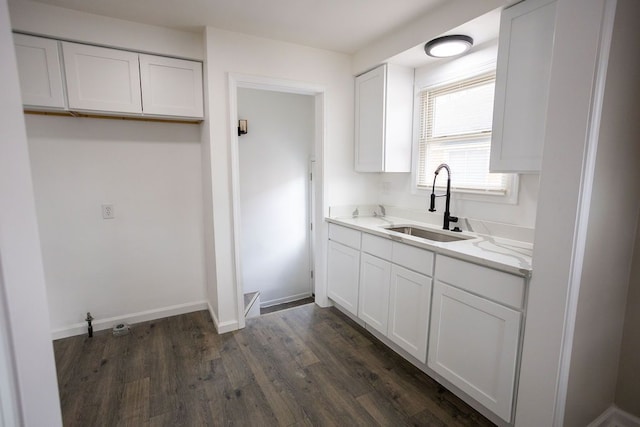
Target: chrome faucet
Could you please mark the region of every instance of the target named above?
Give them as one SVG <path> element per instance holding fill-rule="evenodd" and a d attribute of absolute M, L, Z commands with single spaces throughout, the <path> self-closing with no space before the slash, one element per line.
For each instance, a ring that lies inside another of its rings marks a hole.
<path fill-rule="evenodd" d="M 380 209 L 380 213 L 378 215 L 377 211 L 373 210 L 375 211 L 373 213 L 374 217 L 379 217 L 377 216 L 383 217 L 386 215 L 386 211 L 384 206 L 382 205 L 378 205 Z"/>
<path fill-rule="evenodd" d="M 438 166 L 434 173 L 434 177 L 432 189 L 432 192 L 430 196 L 430 205 L 429 212 L 435 212 L 435 197 L 446 197 L 444 217 L 443 228 L 445 230 L 449 230 L 450 222 L 457 222 L 458 218 L 454 216 L 451 216 L 449 211 L 450 207 L 450 200 L 451 194 L 450 189 L 451 177 L 451 173 L 450 169 L 448 165 L 443 163 Z M 436 179 L 441 169 L 446 169 L 448 175 L 447 180 L 446 194 L 435 196 L 435 185 Z M 459 227 L 455 227 L 452 231 L 461 231 Z"/>

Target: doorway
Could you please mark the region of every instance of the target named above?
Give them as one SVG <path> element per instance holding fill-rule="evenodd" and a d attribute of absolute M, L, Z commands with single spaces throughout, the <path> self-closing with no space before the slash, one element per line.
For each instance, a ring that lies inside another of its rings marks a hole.
<path fill-rule="evenodd" d="M 241 282 L 243 286 L 245 298 L 252 305 L 252 296 L 257 295 L 253 302 L 263 308 L 277 306 L 295 301 L 308 299 L 313 293 L 312 217 L 314 148 L 315 124 L 315 98 L 311 95 L 241 87 L 237 91 L 237 113 L 239 119 L 247 120 L 248 126 L 247 133 L 238 136 L 240 263 Z"/>

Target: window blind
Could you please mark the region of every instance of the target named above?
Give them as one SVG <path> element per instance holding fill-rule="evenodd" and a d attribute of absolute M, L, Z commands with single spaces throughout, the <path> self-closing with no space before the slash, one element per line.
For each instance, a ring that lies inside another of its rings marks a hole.
<path fill-rule="evenodd" d="M 489 174 L 489 166 L 495 80 L 495 71 L 478 76 L 442 86 L 425 89 L 419 93 L 420 113 L 420 122 L 418 144 L 418 163 L 417 184 L 419 188 L 431 188 L 433 181 L 433 173 L 439 164 L 447 163 L 452 171 L 452 189 L 474 192 L 502 194 L 506 193 L 508 174 Z M 444 180 L 438 184 L 443 185 Z"/>

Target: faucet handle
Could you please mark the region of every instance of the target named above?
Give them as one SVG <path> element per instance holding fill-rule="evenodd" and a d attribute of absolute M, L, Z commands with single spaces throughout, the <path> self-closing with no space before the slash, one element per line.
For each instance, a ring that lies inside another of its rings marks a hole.
<path fill-rule="evenodd" d="M 452 222 L 458 222 L 459 218 L 455 216 L 449 216 L 449 221 Z"/>

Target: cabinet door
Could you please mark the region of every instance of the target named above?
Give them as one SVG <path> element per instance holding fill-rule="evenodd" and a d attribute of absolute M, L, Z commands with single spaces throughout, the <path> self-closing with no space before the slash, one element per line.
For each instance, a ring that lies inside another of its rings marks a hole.
<path fill-rule="evenodd" d="M 23 105 L 30 107 L 39 107 L 57 109 L 64 109 L 66 105 L 63 88 L 61 68 L 58 49 L 58 44 L 56 40 L 19 34 L 13 34 L 18 67 Z"/>
<path fill-rule="evenodd" d="M 191 117 L 203 118 L 203 97 L 202 64 L 197 62 L 157 56 L 140 54 L 140 72 L 142 91 L 143 110 L 145 114 Z"/>
<path fill-rule="evenodd" d="M 540 170 L 545 131 L 551 63 L 555 26 L 555 14 L 556 2 L 551 0 L 528 0 L 504 10 L 501 19 L 497 65 L 490 170 L 494 172 L 535 172 Z"/>
<path fill-rule="evenodd" d="M 393 264 L 391 270 L 390 303 L 389 315 L 388 336 L 391 340 L 421 362 L 426 362 L 427 350 L 427 341 L 429 325 L 429 317 L 432 281 L 429 277 L 422 275 Z"/>
<path fill-rule="evenodd" d="M 428 366 L 436 372 L 509 423 L 511 418 L 521 318 L 521 313 L 443 283 L 437 280 L 434 287 L 429 348 Z"/>
<path fill-rule="evenodd" d="M 361 255 L 359 296 L 358 317 L 382 334 L 387 335 L 387 329 L 389 306 L 389 297 L 391 266 L 390 262 L 365 253 Z"/>
<path fill-rule="evenodd" d="M 142 113 L 138 54 L 126 51 L 72 43 L 62 42 L 69 105 L 70 109 L 99 111 L 109 113 Z"/>
<path fill-rule="evenodd" d="M 361 172 L 382 172 L 384 168 L 384 145 L 385 123 L 385 102 L 386 66 L 383 65 L 355 78 L 355 170 Z"/>
<path fill-rule="evenodd" d="M 328 254 L 327 258 L 328 268 L 328 296 L 333 300 L 352 314 L 357 316 L 358 310 L 358 291 L 359 279 L 360 251 L 330 240 L 328 243 Z"/>

